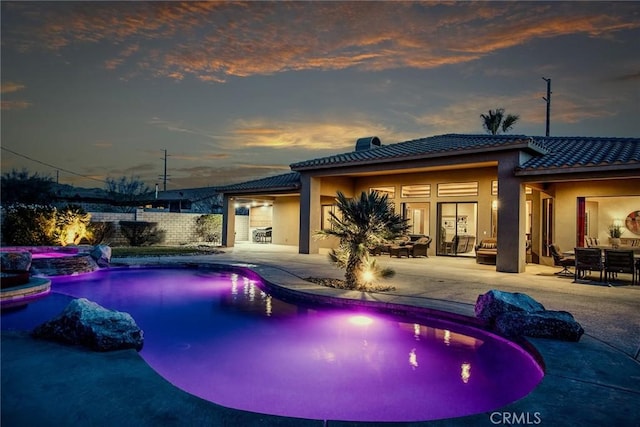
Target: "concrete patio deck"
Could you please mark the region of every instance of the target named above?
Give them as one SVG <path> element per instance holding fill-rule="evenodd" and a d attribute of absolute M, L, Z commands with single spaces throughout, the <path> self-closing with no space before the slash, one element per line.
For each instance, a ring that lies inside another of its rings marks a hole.
<path fill-rule="evenodd" d="M 114 259 L 113 262 L 129 264 L 206 263 L 230 263 L 251 264 L 253 270 L 270 282 L 303 292 L 357 299 L 366 299 L 446 311 L 461 316 L 473 316 L 473 305 L 478 295 L 492 289 L 527 293 L 549 309 L 570 311 L 586 331 L 580 342 L 572 343 L 540 339 L 529 340 L 543 357 L 546 369 L 545 377 L 540 385 L 526 397 L 498 411 L 460 418 L 417 423 L 386 423 L 380 425 L 453 426 L 532 425 L 569 426 L 640 426 L 640 364 L 637 353 L 640 349 L 640 286 L 632 287 L 619 282 L 610 287 L 593 283 L 573 283 L 573 279 L 555 276 L 556 268 L 529 264 L 524 274 L 496 273 L 493 266 L 477 265 L 473 259 L 437 257 L 415 259 L 378 257 L 378 262 L 396 269 L 396 276 L 388 282 L 396 287 L 395 291 L 365 294 L 322 287 L 300 280 L 306 277 L 342 277 L 343 272 L 328 265 L 326 254 L 300 255 L 291 247 L 266 244 L 240 244 L 222 254 L 187 257 L 165 257 L 138 259 Z M 125 425 L 305 426 L 353 426 L 366 424 L 335 421 L 294 419 L 256 414 L 224 408 L 189 395 L 175 388 L 153 371 L 133 350 L 103 354 L 31 339 L 23 333 L 2 333 L 2 402 L 1 420 L 3 426 L 60 425 Z"/>

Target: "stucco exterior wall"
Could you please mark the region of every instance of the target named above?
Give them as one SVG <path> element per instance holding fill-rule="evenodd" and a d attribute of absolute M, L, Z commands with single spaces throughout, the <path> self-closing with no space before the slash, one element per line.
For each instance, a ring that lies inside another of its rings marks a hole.
<path fill-rule="evenodd" d="M 354 179 L 345 177 L 326 177 L 322 179 L 321 188 L 321 195 L 329 197 L 335 197 L 338 191 L 341 191 L 344 195 L 348 197 L 352 197 L 355 195 L 354 188 Z"/>
<path fill-rule="evenodd" d="M 298 225 L 300 220 L 300 206 L 299 197 L 295 196 L 289 197 L 278 197 L 274 200 L 273 209 L 273 224 L 272 243 L 283 245 L 293 245 L 297 246 L 299 241 L 299 229 Z"/>
<path fill-rule="evenodd" d="M 429 229 L 428 234 L 435 240 L 438 225 L 437 218 L 437 203 L 472 202 L 477 202 L 477 221 L 469 230 L 470 234 L 475 234 L 478 240 L 491 236 L 491 217 L 492 201 L 497 200 L 497 196 L 491 195 L 492 182 L 498 178 L 496 168 L 490 167 L 480 168 L 417 173 L 398 174 L 379 176 L 361 177 L 356 180 L 354 193 L 359 194 L 363 191 L 368 192 L 371 187 L 382 186 L 393 186 L 395 190 L 394 204 L 397 212 L 401 212 L 402 203 L 429 203 Z M 471 182 L 478 182 L 478 196 L 438 197 L 438 183 Z M 401 198 L 401 185 L 415 185 L 417 184 L 431 184 L 431 192 L 430 197 L 418 198 Z M 430 255 L 436 253 L 436 246 L 434 242 L 430 248 Z"/>

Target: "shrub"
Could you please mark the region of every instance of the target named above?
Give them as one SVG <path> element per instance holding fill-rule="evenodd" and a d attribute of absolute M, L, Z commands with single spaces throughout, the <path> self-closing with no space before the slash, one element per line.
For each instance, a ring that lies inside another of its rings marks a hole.
<path fill-rule="evenodd" d="M 206 242 L 218 241 L 221 233 L 222 223 L 222 215 L 216 214 L 206 214 L 197 218 L 196 223 L 196 234 L 198 238 Z"/>
<path fill-rule="evenodd" d="M 161 243 L 164 241 L 166 231 L 158 229 L 158 224 L 154 222 L 136 221 L 120 221 L 121 232 L 128 241 L 131 246 L 146 246 Z"/>
<path fill-rule="evenodd" d="M 87 238 L 89 244 L 93 245 L 104 244 L 108 244 L 115 235 L 116 228 L 113 222 L 90 222 L 87 227 L 91 234 L 91 236 Z"/>
<path fill-rule="evenodd" d="M 5 244 L 9 245 L 26 246 L 35 246 L 52 245 L 56 243 L 56 210 L 53 206 L 14 204 L 7 207 L 4 220 L 2 224 L 2 238 Z"/>
<path fill-rule="evenodd" d="M 54 206 L 14 204 L 7 208 L 2 227 L 3 240 L 5 244 L 12 245 L 31 246 L 79 244 L 81 240 L 90 237 L 90 232 L 87 228 L 91 216 L 78 206 L 70 205 L 58 211 Z"/>
<path fill-rule="evenodd" d="M 56 213 L 56 228 L 54 234 L 58 243 L 63 246 L 70 244 L 78 245 L 83 239 L 87 239 L 91 238 L 91 231 L 88 227 L 90 221 L 91 215 L 79 206 L 75 205 L 69 205 Z"/>

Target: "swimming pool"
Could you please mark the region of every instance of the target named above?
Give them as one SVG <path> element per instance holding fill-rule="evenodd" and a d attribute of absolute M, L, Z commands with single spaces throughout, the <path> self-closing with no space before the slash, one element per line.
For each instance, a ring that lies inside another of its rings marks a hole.
<path fill-rule="evenodd" d="M 72 297 L 85 297 L 109 308 L 130 312 L 145 334 L 145 345 L 140 354 L 158 373 L 179 388 L 207 400 L 232 408 L 270 414 L 314 419 L 360 421 L 422 421 L 462 416 L 495 410 L 528 394 L 542 379 L 542 370 L 530 355 L 514 344 L 478 330 L 433 319 L 419 322 L 374 311 L 321 308 L 317 306 L 294 305 L 275 298 L 263 284 L 237 272 L 212 271 L 199 269 L 114 269 L 73 277 L 57 277 L 52 280 L 54 294 L 19 311 L 2 315 L 2 329 L 29 329 L 57 314 Z"/>

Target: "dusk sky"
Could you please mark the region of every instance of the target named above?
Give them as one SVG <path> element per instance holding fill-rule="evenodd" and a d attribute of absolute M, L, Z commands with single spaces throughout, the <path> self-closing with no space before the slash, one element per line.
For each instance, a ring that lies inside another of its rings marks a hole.
<path fill-rule="evenodd" d="M 447 133 L 484 133 L 479 114 L 500 107 L 521 117 L 511 134 L 545 135 L 545 78 L 552 78 L 551 135 L 640 137 L 640 2 L 418 2 L 68 2 L 1 2 L 2 173 L 24 169 L 59 178 L 60 183 L 104 188 L 105 177 L 139 177 L 150 187 L 162 182 L 164 149 L 168 150 L 168 189 L 223 185 L 288 172 L 290 163 L 353 150 L 357 138 L 376 135 L 386 144 Z"/>

